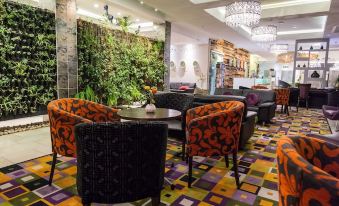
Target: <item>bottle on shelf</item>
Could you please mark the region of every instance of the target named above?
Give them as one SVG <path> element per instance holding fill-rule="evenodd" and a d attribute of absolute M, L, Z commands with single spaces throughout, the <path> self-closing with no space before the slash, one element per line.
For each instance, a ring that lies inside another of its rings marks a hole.
<path fill-rule="evenodd" d="M 302 46 L 301 47 L 300 45 L 299 50 L 302 50 Z"/>
<path fill-rule="evenodd" d="M 306 67 L 306 64 L 304 63 L 303 67 Z"/>
<path fill-rule="evenodd" d="M 313 50 L 313 46 L 311 44 L 310 50 Z"/>
<path fill-rule="evenodd" d="M 300 64 L 298 64 L 297 67 L 300 67 Z"/>
<path fill-rule="evenodd" d="M 324 48 L 324 46 L 322 44 L 320 48 L 322 51 Z"/>

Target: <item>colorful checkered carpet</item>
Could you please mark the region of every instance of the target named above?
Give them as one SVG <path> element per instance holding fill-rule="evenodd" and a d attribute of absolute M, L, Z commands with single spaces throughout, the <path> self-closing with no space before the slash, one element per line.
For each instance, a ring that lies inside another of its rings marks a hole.
<path fill-rule="evenodd" d="M 181 151 L 180 142 L 170 140 L 168 146 L 166 168 L 166 176 L 174 181 L 177 187 L 173 192 L 167 185 L 162 193 L 162 203 L 168 205 L 194 206 L 199 205 L 278 205 L 278 191 L 276 161 L 276 144 L 280 136 L 301 133 L 309 133 L 326 134 L 330 133 L 327 122 L 319 110 L 302 110 L 298 113 L 292 112 L 290 116 L 282 115 L 278 113 L 272 124 L 265 127 L 258 126 L 245 151 L 241 152 L 238 157 L 241 185 L 241 189 L 236 189 L 232 168 L 226 169 L 223 158 L 211 158 L 195 157 L 193 171 L 194 181 L 192 189 L 187 189 L 187 166 L 177 154 Z M 62 157 L 58 159 L 53 187 L 47 185 L 51 161 L 51 156 L 47 156 L 0 169 L 0 206 L 15 205 L 13 206 L 30 205 L 38 206 L 47 205 L 81 205 L 76 189 L 76 160 Z M 129 204 L 131 205 L 149 205 L 149 199 Z M 170 166 L 174 163 L 174 167 Z"/>

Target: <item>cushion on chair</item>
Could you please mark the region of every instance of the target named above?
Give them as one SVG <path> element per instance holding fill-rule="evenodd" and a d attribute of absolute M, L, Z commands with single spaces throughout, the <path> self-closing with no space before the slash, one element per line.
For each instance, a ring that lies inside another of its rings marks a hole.
<path fill-rule="evenodd" d="M 247 101 L 249 106 L 255 106 L 260 102 L 260 98 L 258 94 L 252 93 L 248 93 L 246 96 Z"/>
<path fill-rule="evenodd" d="M 188 90 L 189 88 L 189 86 L 181 86 L 180 85 L 179 90 Z"/>

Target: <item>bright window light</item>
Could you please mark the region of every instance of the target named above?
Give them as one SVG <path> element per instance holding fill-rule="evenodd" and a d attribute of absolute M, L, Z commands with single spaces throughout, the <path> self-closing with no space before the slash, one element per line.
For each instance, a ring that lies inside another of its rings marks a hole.
<path fill-rule="evenodd" d="M 290 0 L 292 1 L 287 1 L 283 2 L 268 4 L 263 4 L 262 7 L 263 10 L 266 9 L 280 8 L 283 7 L 294 6 L 306 4 L 310 4 L 326 2 L 330 2 L 332 0 Z"/>

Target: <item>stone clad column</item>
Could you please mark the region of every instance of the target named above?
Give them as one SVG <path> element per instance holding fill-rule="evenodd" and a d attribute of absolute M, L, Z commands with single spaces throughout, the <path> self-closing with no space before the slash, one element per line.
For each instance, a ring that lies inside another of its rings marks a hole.
<path fill-rule="evenodd" d="M 76 0 L 56 0 L 56 35 L 57 43 L 56 41 L 57 55 L 57 82 L 58 98 L 64 98 L 73 97 L 78 91 L 78 67 L 77 44 L 77 13 Z"/>
<path fill-rule="evenodd" d="M 166 21 L 165 24 L 165 37 L 164 54 L 164 63 L 166 67 L 164 77 L 164 91 L 169 91 L 170 87 L 169 88 L 170 78 L 170 61 L 171 43 L 171 22 Z"/>

